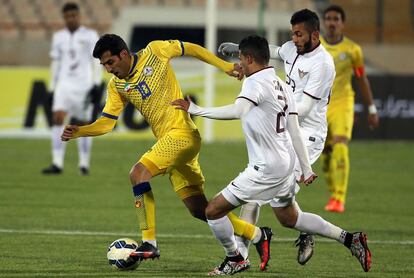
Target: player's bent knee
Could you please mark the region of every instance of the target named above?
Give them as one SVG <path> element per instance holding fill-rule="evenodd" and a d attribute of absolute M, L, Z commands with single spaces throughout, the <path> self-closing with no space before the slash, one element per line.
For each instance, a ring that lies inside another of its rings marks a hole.
<path fill-rule="evenodd" d="M 140 183 L 149 181 L 151 178 L 152 177 L 150 173 L 145 167 L 144 165 L 140 163 L 136 163 L 131 169 L 129 173 L 129 175 L 131 183 L 133 186 Z"/>
<path fill-rule="evenodd" d="M 208 218 L 206 219 L 214 220 L 219 218 L 218 214 L 218 210 L 212 205 L 210 204 L 206 207 L 205 212 L 205 216 Z"/>

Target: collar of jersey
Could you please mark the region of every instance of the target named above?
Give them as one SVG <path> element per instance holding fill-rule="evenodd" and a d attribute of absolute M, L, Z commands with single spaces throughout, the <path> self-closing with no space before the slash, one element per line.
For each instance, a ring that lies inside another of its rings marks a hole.
<path fill-rule="evenodd" d="M 329 43 L 325 38 L 325 37 L 322 36 L 322 38 L 327 45 L 332 46 L 336 46 L 344 42 L 345 37 L 346 36 L 342 35 L 341 39 L 337 42 L 333 44 Z"/>
<path fill-rule="evenodd" d="M 134 53 L 133 56 L 133 61 L 132 66 L 130 70 L 126 79 L 129 79 L 133 77 L 136 72 L 135 68 L 138 60 L 138 57 L 136 53 Z"/>
<path fill-rule="evenodd" d="M 266 67 L 261 69 L 250 74 L 248 77 L 252 77 L 251 76 L 264 70 L 270 69 L 274 69 L 274 67 L 272 66 L 268 66 Z"/>

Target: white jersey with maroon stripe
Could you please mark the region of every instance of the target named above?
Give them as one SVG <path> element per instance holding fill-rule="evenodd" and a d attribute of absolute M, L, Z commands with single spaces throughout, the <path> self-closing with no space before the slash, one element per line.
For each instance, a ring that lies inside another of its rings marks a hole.
<path fill-rule="evenodd" d="M 292 173 L 295 162 L 295 153 L 290 138 L 286 129 L 287 115 L 292 113 L 297 114 L 290 87 L 285 84 L 275 73 L 273 67 L 269 67 L 255 73 L 246 78 L 243 83 L 241 92 L 238 97 L 250 100 L 255 106 L 241 119 L 243 131 L 245 135 L 249 161 L 248 168 L 261 172 L 261 178 L 268 181 L 285 177 Z"/>
<path fill-rule="evenodd" d="M 283 61 L 286 75 L 286 83 L 292 87 L 295 102 L 300 103 L 302 98 L 305 94 L 311 97 L 317 101 L 316 105 L 312 108 L 307 116 L 303 117 L 299 116 L 299 122 L 306 146 L 313 143 L 318 143 L 323 145 L 327 135 L 327 129 L 326 112 L 331 90 L 335 76 L 335 68 L 333 60 L 331 56 L 321 44 L 311 52 L 301 55 L 297 54 L 297 50 L 295 45 L 292 41 L 288 41 L 278 49 L 278 54 Z"/>

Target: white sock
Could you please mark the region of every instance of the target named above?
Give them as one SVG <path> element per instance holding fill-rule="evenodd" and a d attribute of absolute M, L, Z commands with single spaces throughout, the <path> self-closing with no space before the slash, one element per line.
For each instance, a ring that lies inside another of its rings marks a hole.
<path fill-rule="evenodd" d="M 296 200 L 293 202 L 294 209 L 295 208 L 297 211 L 299 216 L 300 213 L 302 213 L 302 211 L 299 205 Z M 301 231 L 300 234 L 306 234 L 306 232 Z"/>
<path fill-rule="evenodd" d="M 251 224 L 256 224 L 258 220 L 260 211 L 260 207 L 258 204 L 254 203 L 246 203 L 241 207 L 240 214 L 240 218 Z M 249 249 L 250 245 L 250 240 L 244 238 L 239 236 L 234 237 L 236 238 L 237 245 L 241 254 L 244 258 L 248 258 Z"/>
<path fill-rule="evenodd" d="M 89 168 L 90 164 L 90 155 L 92 143 L 92 138 L 90 137 L 81 137 L 77 139 L 78 147 L 79 163 L 79 167 L 82 167 Z"/>
<path fill-rule="evenodd" d="M 213 233 L 217 239 L 221 244 L 225 250 L 227 256 L 231 256 L 234 255 L 237 251 L 237 244 L 234 235 L 234 230 L 232 225 L 228 217 L 224 215 L 224 217 L 214 220 L 211 220 L 207 219 L 207 221 Z"/>
<path fill-rule="evenodd" d="M 318 215 L 310 213 L 302 212 L 298 212 L 298 218 L 296 224 L 294 228 L 302 232 L 305 232 L 309 234 L 317 234 L 329 238 L 334 239 L 344 244 L 344 239 L 345 239 L 343 235 L 346 234 L 346 231 L 328 222 Z"/>
<path fill-rule="evenodd" d="M 58 167 L 63 169 L 65 151 L 66 147 L 66 142 L 63 142 L 60 137 L 63 131 L 64 127 L 63 125 L 53 125 L 52 128 L 52 135 L 51 133 L 52 139 L 52 163 Z"/>

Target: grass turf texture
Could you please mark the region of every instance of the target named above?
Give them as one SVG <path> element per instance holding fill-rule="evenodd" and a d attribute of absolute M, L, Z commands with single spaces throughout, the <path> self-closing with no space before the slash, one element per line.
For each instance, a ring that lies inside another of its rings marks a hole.
<path fill-rule="evenodd" d="M 41 168 L 49 164 L 49 140 L 0 139 L 0 277 L 202 277 L 222 260 L 224 253 L 206 224 L 191 217 L 172 190 L 167 177 L 157 177 L 152 182 L 156 203 L 158 241 L 161 252 L 160 261 L 144 261 L 136 271 L 120 272 L 111 270 L 106 260 L 106 248 L 115 239 L 126 236 L 139 240 L 138 226 L 133 206 L 133 199 L 128 177 L 129 169 L 141 155 L 152 145 L 153 141 L 127 140 L 95 140 L 93 148 L 91 175 L 84 178 L 78 174 L 76 145 L 72 141 L 68 147 L 64 174 L 56 177 L 45 177 L 40 174 Z M 271 226 L 276 234 L 273 243 L 269 270 L 263 273 L 258 270 L 258 258 L 255 250 L 251 249 L 252 269 L 237 276 L 244 277 L 414 277 L 414 225 L 412 196 L 414 192 L 410 177 L 413 172 L 414 142 L 351 142 L 351 172 L 349 192 L 345 214 L 335 214 L 322 211 L 329 195 L 318 164 L 316 170 L 321 176 L 318 181 L 300 192 L 298 198 L 303 210 L 317 213 L 326 219 L 351 231 L 365 231 L 368 235 L 373 256 L 372 272 L 365 274 L 357 261 L 347 249 L 333 241 L 323 241 L 317 236 L 314 258 L 303 268 L 296 261 L 296 250 L 291 239 L 297 237 L 297 232 L 283 228 L 277 223 L 268 206 L 263 208 L 259 224 Z M 207 181 L 206 192 L 209 197 L 213 196 L 244 168 L 247 160 L 244 142 L 203 144 L 200 160 Z"/>

